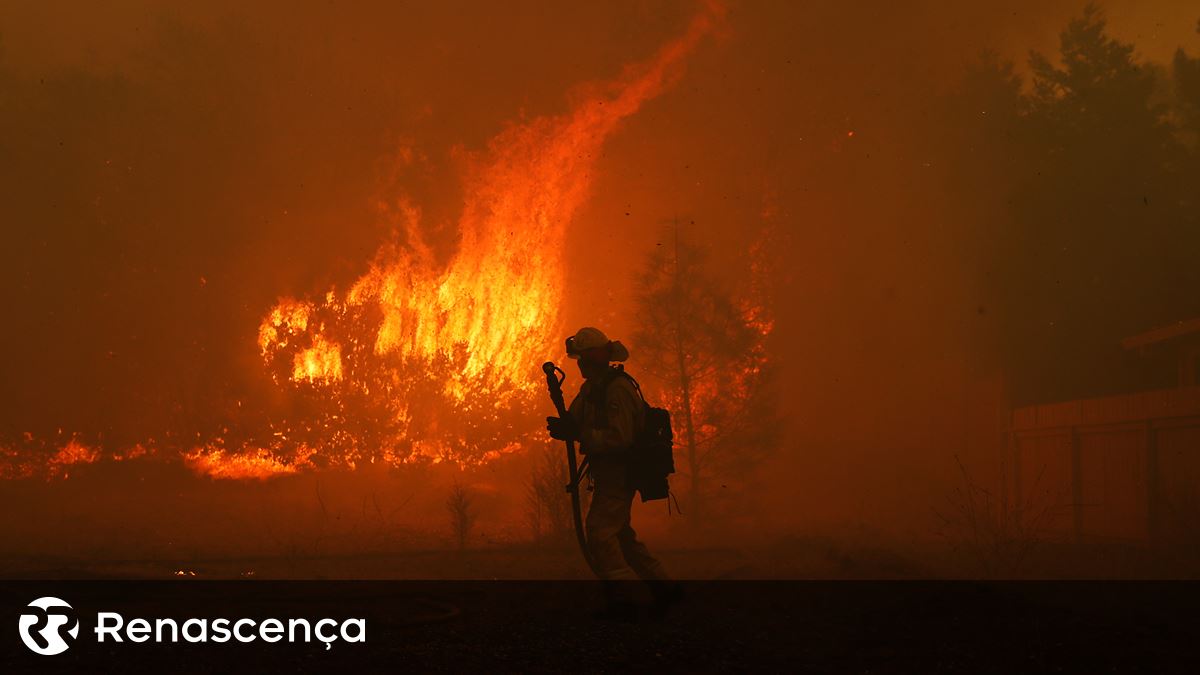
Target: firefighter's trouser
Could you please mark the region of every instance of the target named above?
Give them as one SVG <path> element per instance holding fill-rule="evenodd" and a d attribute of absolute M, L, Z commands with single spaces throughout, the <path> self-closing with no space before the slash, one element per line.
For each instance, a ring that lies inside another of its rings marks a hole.
<path fill-rule="evenodd" d="M 636 533 L 631 526 L 631 508 L 636 491 L 628 485 L 626 468 L 620 464 L 593 460 L 592 465 L 593 491 L 585 525 L 589 548 L 601 578 L 614 581 L 642 579 L 648 581 L 664 581 L 669 578 L 662 565 L 636 537 Z"/>

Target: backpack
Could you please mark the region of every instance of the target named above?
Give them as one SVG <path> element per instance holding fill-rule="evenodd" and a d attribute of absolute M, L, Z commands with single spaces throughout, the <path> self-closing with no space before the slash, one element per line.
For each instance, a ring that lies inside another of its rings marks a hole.
<path fill-rule="evenodd" d="M 673 456 L 673 435 L 669 410 L 651 406 L 646 400 L 636 380 L 624 370 L 622 365 L 612 367 L 611 374 L 602 381 L 602 386 L 597 388 L 599 393 L 598 408 L 603 414 L 607 412 L 606 399 L 608 386 L 614 377 L 624 377 L 632 384 L 644 408 L 644 419 L 640 429 L 635 429 L 633 446 L 629 463 L 629 484 L 638 491 L 643 502 L 666 499 L 670 496 L 668 476 L 676 471 Z"/>

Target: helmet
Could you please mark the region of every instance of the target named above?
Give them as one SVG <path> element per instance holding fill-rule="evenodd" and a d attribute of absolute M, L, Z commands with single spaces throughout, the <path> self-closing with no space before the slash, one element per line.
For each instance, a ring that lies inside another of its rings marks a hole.
<path fill-rule="evenodd" d="M 620 341 L 610 341 L 604 333 L 595 327 L 583 327 L 574 336 L 566 338 L 566 350 L 569 358 L 578 359 L 586 353 L 592 350 L 607 350 L 607 354 L 601 353 L 588 356 L 599 355 L 605 357 L 605 361 L 626 361 L 629 357 L 629 351 Z"/>

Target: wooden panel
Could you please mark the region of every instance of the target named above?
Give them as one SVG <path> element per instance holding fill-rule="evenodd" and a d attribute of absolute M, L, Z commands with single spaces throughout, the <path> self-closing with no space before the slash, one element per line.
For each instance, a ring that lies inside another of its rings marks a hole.
<path fill-rule="evenodd" d="M 1137 422 L 1141 420 L 1194 416 L 1200 415 L 1200 387 L 1185 387 L 1174 389 L 1158 390 L 1118 396 L 1072 401 L 1019 408 L 1012 411 L 1011 422 L 1014 431 Z"/>
<path fill-rule="evenodd" d="M 1132 539 L 1142 539 L 1148 536 L 1148 516 L 1145 439 L 1144 431 L 1139 429 L 1122 429 L 1080 434 L 1081 525 L 1083 535 L 1093 537 Z"/>
<path fill-rule="evenodd" d="M 1037 417 L 1037 423 L 1039 427 L 1066 427 L 1075 426 L 1080 423 L 1082 401 L 1070 401 L 1062 403 L 1038 406 Z"/>
<path fill-rule="evenodd" d="M 1163 428 L 1157 430 L 1159 488 L 1160 492 L 1160 509 L 1158 518 L 1166 535 L 1185 535 L 1200 530 L 1200 425 Z"/>
<path fill-rule="evenodd" d="M 1135 395 L 1084 400 L 1080 402 L 1081 406 L 1080 425 L 1098 425 L 1144 418 L 1144 399 Z"/>
<path fill-rule="evenodd" d="M 1011 428 L 1017 430 L 1032 429 L 1037 427 L 1036 419 L 1037 406 L 1035 406 L 1013 409 L 1011 417 Z"/>
<path fill-rule="evenodd" d="M 1047 529 L 1090 537 L 1141 540 L 1162 534 L 1168 536 L 1200 530 L 1200 456 L 1200 387 L 1192 386 L 1013 409 L 1009 418 L 1016 466 L 1015 479 L 1016 506 L 1032 514 L 1050 507 Z M 1072 433 L 1078 438 L 1077 493 L 1072 496 Z M 1155 457 L 1148 456 L 1148 439 L 1155 438 Z M 1078 528 L 1072 518 L 1077 504 Z M 1150 521 L 1152 515 L 1155 520 L 1153 534 Z M 1157 482 L 1152 491 L 1149 480 Z"/>
<path fill-rule="evenodd" d="M 1068 534 L 1072 531 L 1071 460 L 1069 433 L 1051 434 L 1017 438 L 1020 496 L 1019 503 L 1013 506 L 1023 510 L 1023 518 L 1040 521 L 1041 526 L 1050 532 Z"/>

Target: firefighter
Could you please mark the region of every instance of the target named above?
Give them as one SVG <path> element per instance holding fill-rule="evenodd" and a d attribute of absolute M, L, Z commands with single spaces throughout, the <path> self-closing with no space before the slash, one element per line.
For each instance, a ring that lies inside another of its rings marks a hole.
<path fill-rule="evenodd" d="M 640 579 L 648 582 L 658 605 L 663 608 L 678 599 L 680 588 L 670 580 L 663 566 L 637 538 L 631 523 L 631 508 L 635 491 L 629 479 L 630 459 L 637 431 L 644 422 L 645 406 L 629 378 L 623 377 L 609 364 L 628 360 L 629 352 L 620 341 L 611 341 L 598 328 L 586 327 L 567 340 L 568 357 L 576 360 L 584 382 L 569 408 L 567 418 L 549 417 L 547 429 L 553 439 L 576 442 L 588 459 L 593 489 L 585 523 L 588 546 L 599 575 L 605 583 L 609 614 L 629 611 L 628 594 L 619 590 L 617 582 Z"/>

